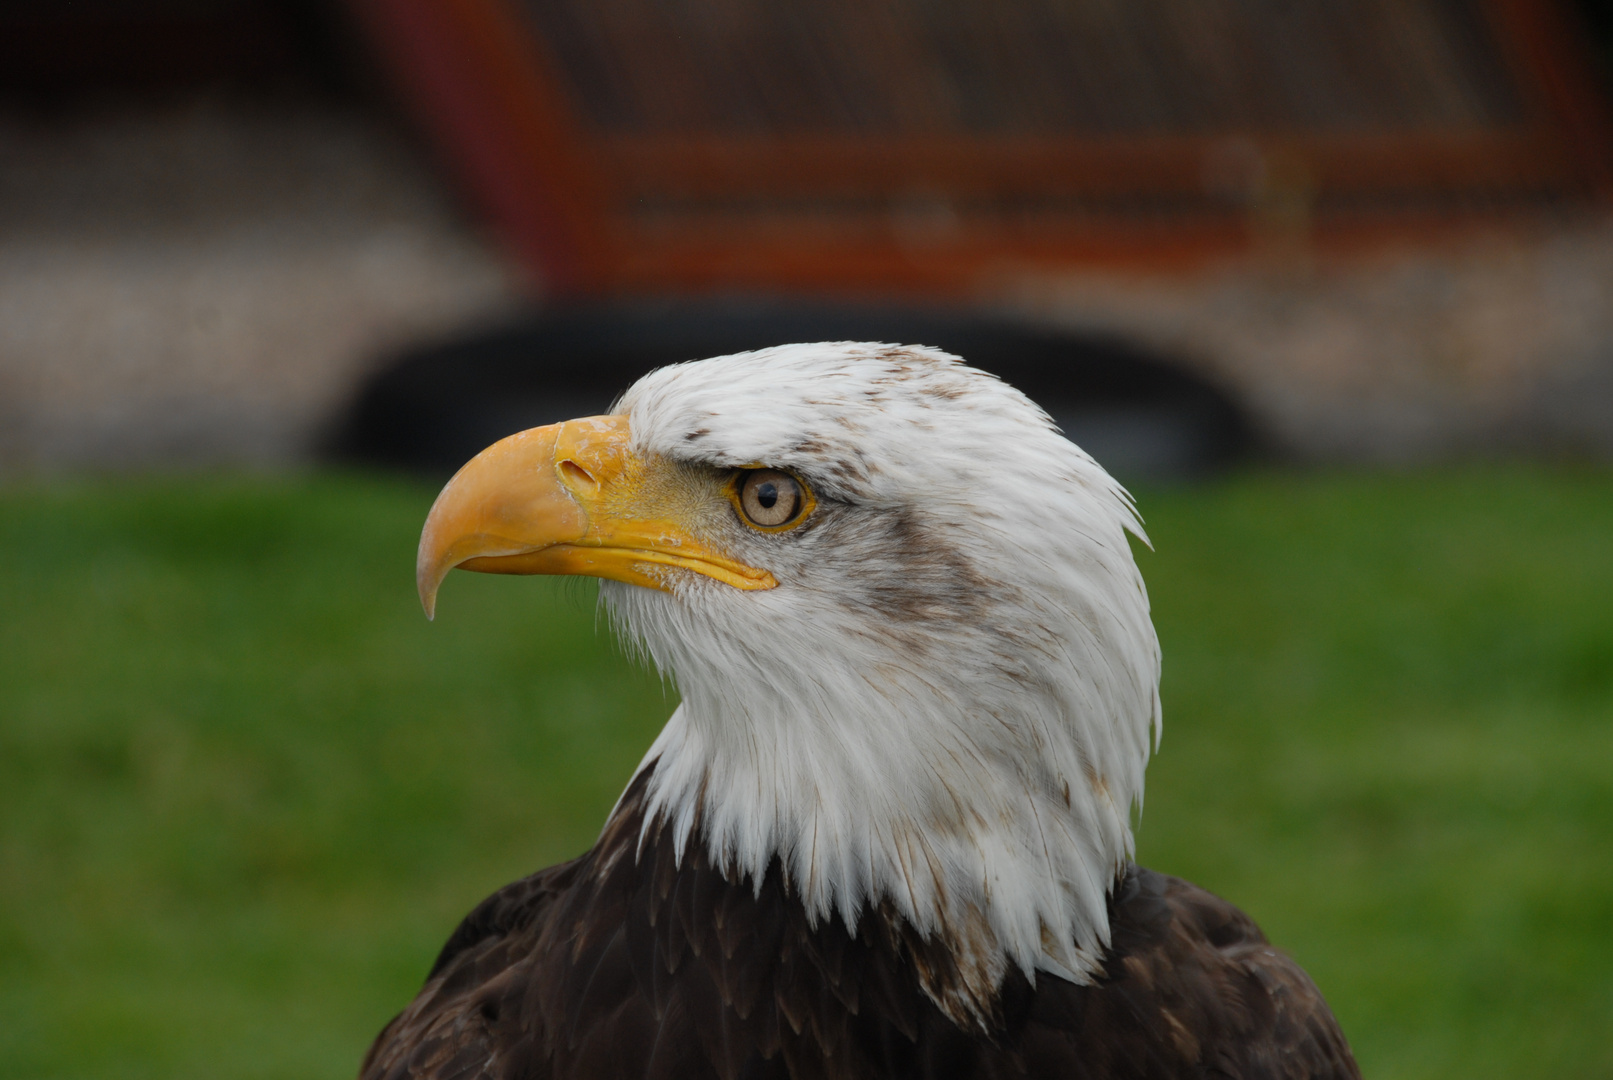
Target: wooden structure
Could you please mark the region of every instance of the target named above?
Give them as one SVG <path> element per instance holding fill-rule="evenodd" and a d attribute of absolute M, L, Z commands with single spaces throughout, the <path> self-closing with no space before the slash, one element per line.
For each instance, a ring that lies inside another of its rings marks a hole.
<path fill-rule="evenodd" d="M 561 295 L 586 296 L 714 290 L 960 292 L 1004 270 L 1097 263 L 1176 264 L 1271 242 L 1344 245 L 1604 197 L 1613 187 L 1613 139 L 1565 12 L 1546 0 L 848 0 L 350 0 L 426 126 L 509 244 Z"/>

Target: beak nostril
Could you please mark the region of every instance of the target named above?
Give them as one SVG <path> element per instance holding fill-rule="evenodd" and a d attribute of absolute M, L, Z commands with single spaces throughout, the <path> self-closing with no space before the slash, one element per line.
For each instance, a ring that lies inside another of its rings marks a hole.
<path fill-rule="evenodd" d="M 585 485 L 590 488 L 598 489 L 599 483 L 592 474 L 572 460 L 568 459 L 560 461 L 558 468 L 563 477 L 568 483 Z"/>

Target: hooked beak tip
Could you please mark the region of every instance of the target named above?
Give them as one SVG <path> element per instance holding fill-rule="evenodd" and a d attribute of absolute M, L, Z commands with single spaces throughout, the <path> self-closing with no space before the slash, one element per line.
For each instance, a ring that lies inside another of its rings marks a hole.
<path fill-rule="evenodd" d="M 428 621 L 434 621 L 437 596 L 442 580 L 446 575 L 446 570 L 431 566 L 422 565 L 417 568 L 417 590 L 422 607 Z"/>

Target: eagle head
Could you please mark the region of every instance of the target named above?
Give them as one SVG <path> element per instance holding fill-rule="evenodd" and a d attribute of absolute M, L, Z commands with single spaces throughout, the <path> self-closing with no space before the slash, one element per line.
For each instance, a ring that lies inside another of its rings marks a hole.
<path fill-rule="evenodd" d="M 669 830 L 680 854 L 697 843 L 730 874 L 759 884 L 774 862 L 812 919 L 894 917 L 951 949 L 963 977 L 948 1011 L 967 1013 L 990 995 L 1010 966 L 1087 982 L 1109 942 L 1106 896 L 1133 853 L 1131 818 L 1160 725 L 1158 644 L 1127 532 L 1147 542 L 1127 492 L 1018 390 L 936 349 L 864 343 L 796 344 L 667 367 L 639 379 L 610 414 L 522 432 L 487 448 L 447 483 L 421 536 L 417 581 L 428 615 L 448 570 L 595 575 L 616 628 L 676 681 L 682 701 L 639 768 L 653 770 L 647 827 Z"/>

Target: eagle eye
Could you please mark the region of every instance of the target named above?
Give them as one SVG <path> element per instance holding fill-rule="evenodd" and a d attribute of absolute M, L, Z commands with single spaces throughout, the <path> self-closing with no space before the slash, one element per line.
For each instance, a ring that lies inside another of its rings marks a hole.
<path fill-rule="evenodd" d="M 772 469 L 756 469 L 741 473 L 737 480 L 735 501 L 742 517 L 750 525 L 765 530 L 781 530 L 791 527 L 802 519 L 811 502 L 810 493 L 803 483 L 789 473 Z"/>

